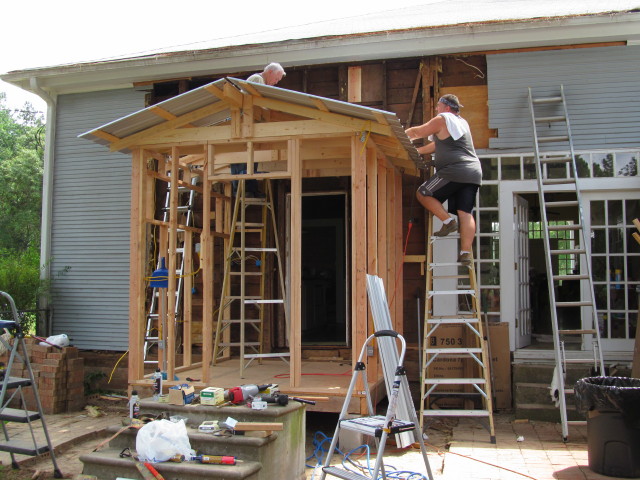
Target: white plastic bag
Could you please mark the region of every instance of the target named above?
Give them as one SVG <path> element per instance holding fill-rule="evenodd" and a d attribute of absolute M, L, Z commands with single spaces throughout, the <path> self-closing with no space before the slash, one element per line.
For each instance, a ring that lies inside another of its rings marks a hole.
<path fill-rule="evenodd" d="M 61 335 L 56 335 L 45 338 L 47 342 L 40 342 L 40 345 L 44 346 L 48 346 L 52 344 L 61 347 L 66 347 L 70 344 L 68 336 L 65 334 L 59 334 Z"/>
<path fill-rule="evenodd" d="M 175 455 L 179 454 L 183 455 L 188 459 L 196 453 L 191 449 L 185 422 L 181 420 L 178 422 L 172 422 L 164 419 L 153 421 L 141 427 L 136 436 L 136 449 L 141 461 L 146 461 L 154 463 L 166 461 Z"/>

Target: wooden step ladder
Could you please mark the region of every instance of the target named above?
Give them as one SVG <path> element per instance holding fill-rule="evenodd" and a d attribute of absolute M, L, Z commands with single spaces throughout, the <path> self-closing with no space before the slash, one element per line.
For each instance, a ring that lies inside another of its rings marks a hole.
<path fill-rule="evenodd" d="M 166 356 L 160 353 L 166 349 L 166 322 L 165 307 L 166 299 L 161 297 L 162 289 L 157 287 L 152 287 L 152 293 L 146 320 L 146 328 L 144 338 L 143 358 L 145 364 L 156 364 L 166 373 L 166 365 L 160 365 L 166 362 Z M 177 183 L 176 213 L 181 216 L 180 226 L 193 226 L 193 208 L 195 204 L 196 192 L 195 188 L 200 178 L 198 174 L 194 174 L 189 181 L 191 188 L 185 185 Z M 185 229 L 178 227 L 176 238 L 178 245 L 176 245 L 176 265 L 175 274 L 177 282 L 175 296 L 174 316 L 176 325 L 180 322 L 184 292 L 185 250 Z M 169 223 L 172 205 L 171 184 L 170 180 L 167 184 L 167 189 L 164 206 L 162 210 L 162 219 L 163 223 Z M 149 351 L 157 344 L 159 351 L 158 358 L 154 360 L 149 358 Z M 157 270 L 161 267 L 163 259 L 159 254 L 157 261 Z"/>
<path fill-rule="evenodd" d="M 488 346 L 481 314 L 479 289 L 476 280 L 475 262 L 465 265 L 459 262 L 435 262 L 433 250 L 436 242 L 455 241 L 457 248 L 458 233 L 442 237 L 433 235 L 433 215 L 429 213 L 428 228 L 428 240 L 426 260 L 426 280 L 423 347 L 422 356 L 420 421 L 423 427 L 426 419 L 433 417 L 476 417 L 488 430 L 491 443 L 496 442 L 493 412 L 493 404 Z M 455 362 L 457 367 L 453 376 L 432 373 L 439 362 Z M 454 398 L 465 408 L 434 408 L 441 398 Z M 447 326 L 458 326 L 459 333 L 445 338 L 438 335 Z M 451 311 L 447 314 L 436 314 L 438 307 L 444 307 Z"/>
<path fill-rule="evenodd" d="M 221 300 L 219 306 L 213 353 L 213 364 L 231 357 L 231 347 L 239 348 L 240 377 L 244 379 L 244 371 L 255 358 L 260 362 L 265 358 L 279 358 L 286 362 L 289 352 L 263 353 L 263 340 L 265 309 L 267 305 L 282 305 L 284 312 L 287 333 L 289 329 L 288 308 L 273 203 L 271 181 L 267 179 L 263 183 L 265 196 L 255 197 L 247 197 L 245 180 L 239 180 L 236 195 L 236 199 L 232 216 L 228 250 L 225 261 Z M 279 277 L 280 298 L 267 298 L 266 293 L 268 255 Z M 248 221 L 249 210 L 259 210 L 259 221 Z M 268 237 L 269 231 L 273 236 L 273 246 L 269 246 Z M 232 338 L 234 326 L 237 338 Z"/>
<path fill-rule="evenodd" d="M 555 360 L 554 391 L 560 411 L 563 440 L 568 440 L 568 426 L 572 423 L 584 424 L 584 422 L 568 422 L 566 394 L 573 394 L 573 388 L 565 389 L 567 364 L 582 364 L 592 367 L 592 375 L 604 375 L 604 368 L 591 268 L 590 243 L 586 236 L 584 228 L 585 224 L 579 185 L 579 180 L 564 88 L 561 84 L 558 94 L 535 98 L 532 89 L 528 88 L 528 100 L 531 116 L 541 218 L 549 292 L 549 297 Z M 559 310 L 580 307 L 582 323 L 581 328 L 567 329 L 559 325 Z M 580 281 L 581 299 L 576 301 L 557 301 L 557 289 L 566 281 Z M 549 221 L 549 209 L 572 207 L 578 211 L 578 223 L 564 222 L 560 224 Z M 569 350 L 565 347 L 569 338 L 579 338 L 580 350 Z M 560 271 L 560 258 L 576 266 L 571 272 Z M 561 192 L 565 197 L 558 201 L 552 197 Z M 553 175 L 560 170 L 562 175 Z"/>
<path fill-rule="evenodd" d="M 54 449 L 49 435 L 37 386 L 24 340 L 24 335 L 13 298 L 7 293 L 0 291 L 0 304 L 4 305 L 8 303 L 13 319 L 8 320 L 0 319 L 0 329 L 14 334 L 13 345 L 0 335 L 0 342 L 4 348 L 10 352 L 8 362 L 3 373 L 0 394 L 0 420 L 5 440 L 0 442 L 0 451 L 5 451 L 10 453 L 13 469 L 20 468 L 14 455 L 38 456 L 44 454 L 49 454 L 53 465 L 55 478 L 64 478 L 57 464 Z M 29 428 L 30 440 L 25 440 L 12 438 L 9 431 L 12 423 L 27 423 Z M 29 410 L 26 403 L 25 394 L 28 388 L 32 389 L 36 405 L 36 411 Z M 12 371 L 17 364 L 24 364 L 27 374 L 27 378 L 16 377 L 11 375 Z M 10 404 L 17 408 L 9 407 Z"/>

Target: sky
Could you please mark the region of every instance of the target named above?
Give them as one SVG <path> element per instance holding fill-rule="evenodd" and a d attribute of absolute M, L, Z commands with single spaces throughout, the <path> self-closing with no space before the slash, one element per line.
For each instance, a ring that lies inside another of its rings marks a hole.
<path fill-rule="evenodd" d="M 312 3 L 287 0 L 228 2 L 214 2 L 210 0 L 194 0 L 183 2 L 156 0 L 152 2 L 136 0 L 112 0 L 96 3 L 74 0 L 33 0 L 29 1 L 9 0 L 3 4 L 0 25 L 0 74 L 15 70 L 105 59 L 119 55 L 140 53 L 163 47 L 178 46 L 241 34 L 262 32 L 289 26 L 298 26 L 332 19 L 355 17 L 364 14 L 429 3 L 435 0 L 325 0 Z M 12 109 L 20 109 L 27 100 L 38 110 L 45 111 L 46 105 L 39 97 L 0 81 L 0 91 L 6 93 L 6 105 Z"/>

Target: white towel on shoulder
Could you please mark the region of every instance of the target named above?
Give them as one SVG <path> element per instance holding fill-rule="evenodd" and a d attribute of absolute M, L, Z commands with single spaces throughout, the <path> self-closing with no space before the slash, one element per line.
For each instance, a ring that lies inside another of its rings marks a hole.
<path fill-rule="evenodd" d="M 466 120 L 465 120 L 459 116 L 449 112 L 444 112 L 440 114 L 445 119 L 448 131 L 451 136 L 453 140 L 457 140 L 464 135 L 470 132 L 469 126 Z"/>

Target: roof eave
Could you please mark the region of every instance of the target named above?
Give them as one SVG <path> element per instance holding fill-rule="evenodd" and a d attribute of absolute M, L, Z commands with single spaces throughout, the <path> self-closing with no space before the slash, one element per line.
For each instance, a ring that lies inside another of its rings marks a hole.
<path fill-rule="evenodd" d="M 302 65 L 408 57 L 533 47 L 544 47 L 586 43 L 639 40 L 640 13 L 631 12 L 620 14 L 594 15 L 518 21 L 477 23 L 452 26 L 422 28 L 316 38 L 299 39 L 254 45 L 245 45 L 205 50 L 186 51 L 108 61 L 91 62 L 15 71 L 0 76 L 2 80 L 30 91 L 30 79 L 36 77 L 41 87 L 53 95 L 125 88 L 130 88 L 135 82 L 164 80 L 181 76 L 199 76 L 257 69 L 275 59 L 287 67 Z"/>

